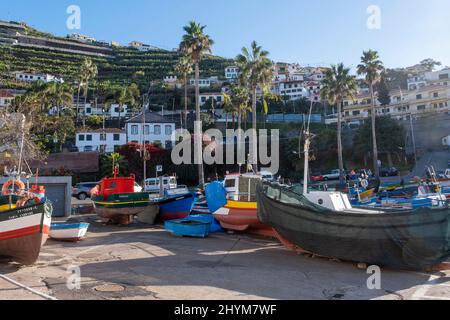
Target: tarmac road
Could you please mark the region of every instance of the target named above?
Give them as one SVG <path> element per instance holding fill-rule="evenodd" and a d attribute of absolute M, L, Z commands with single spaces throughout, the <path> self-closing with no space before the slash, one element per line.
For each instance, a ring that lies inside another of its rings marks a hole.
<path fill-rule="evenodd" d="M 219 300 L 242 299 L 333 299 L 337 300 L 358 299 L 450 299 L 450 271 L 431 274 L 416 272 L 381 270 L 381 290 L 368 290 L 367 285 L 368 275 L 365 270 L 356 268 L 355 264 L 332 261 L 322 258 L 300 255 L 286 249 L 277 242 L 269 239 L 237 234 L 215 234 L 206 239 L 179 238 L 171 236 L 159 227 L 151 227 L 135 224 L 129 227 L 105 226 L 98 222 L 95 216 L 83 216 L 84 220 L 92 223 L 88 238 L 80 243 L 47 242 L 42 251 L 39 261 L 34 266 L 22 267 L 14 264 L 0 263 L 0 273 L 40 292 L 61 299 L 143 299 L 147 300 L 168 299 L 208 299 Z M 0 278 L 0 299 L 45 299 Z M 77 267 L 81 276 L 80 289 L 76 289 L 76 282 L 73 272 Z"/>

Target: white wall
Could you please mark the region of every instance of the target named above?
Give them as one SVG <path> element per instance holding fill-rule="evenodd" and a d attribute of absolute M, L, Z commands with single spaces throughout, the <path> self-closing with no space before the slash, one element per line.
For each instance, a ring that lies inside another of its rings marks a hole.
<path fill-rule="evenodd" d="M 101 140 L 102 133 L 98 132 L 84 132 L 76 134 L 76 145 L 80 152 L 84 152 L 87 145 L 93 147 L 93 151 L 102 151 L 101 146 L 105 146 L 104 152 L 110 153 L 115 151 L 115 146 L 121 146 L 127 144 L 126 133 L 122 132 L 123 133 L 106 133 L 106 140 Z M 114 135 L 119 135 L 119 140 L 114 140 Z M 80 136 L 84 136 L 84 140 L 80 140 Z M 88 141 L 88 137 L 92 138 Z"/>
<path fill-rule="evenodd" d="M 141 144 L 145 141 L 147 141 L 151 144 L 156 142 L 160 142 L 162 147 L 165 148 L 167 142 L 171 142 L 173 146 L 175 143 L 175 123 L 147 123 L 144 138 L 144 140 L 142 136 L 142 123 L 127 123 L 126 127 L 127 135 L 127 142 L 131 142 L 135 141 Z M 168 130 L 166 135 L 166 126 Z"/>

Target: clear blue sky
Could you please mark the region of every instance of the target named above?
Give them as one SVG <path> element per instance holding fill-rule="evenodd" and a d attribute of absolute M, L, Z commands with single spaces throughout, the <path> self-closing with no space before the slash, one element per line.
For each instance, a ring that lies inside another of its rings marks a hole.
<path fill-rule="evenodd" d="M 3 0 L 0 19 L 22 21 L 42 30 L 60 35 L 65 35 L 73 32 L 66 28 L 66 8 L 73 3 L 81 7 L 81 29 L 76 32 L 90 35 L 101 40 L 115 40 L 123 44 L 136 40 L 170 49 L 177 47 L 183 32 L 182 26 L 192 18 L 207 26 L 207 32 L 215 41 L 214 54 L 234 58 L 243 46 L 248 46 L 252 40 L 256 40 L 271 53 L 271 58 L 276 61 L 297 62 L 304 64 L 327 64 L 341 62 L 354 66 L 358 63 L 362 51 L 370 48 L 378 50 L 387 67 L 398 67 L 411 65 L 429 57 L 442 61 L 444 65 L 450 65 L 450 0 L 313 0 L 177 0 L 56 0 Z M 370 30 L 365 26 L 369 16 L 366 12 L 369 5 L 378 5 L 381 10 L 381 30 Z"/>

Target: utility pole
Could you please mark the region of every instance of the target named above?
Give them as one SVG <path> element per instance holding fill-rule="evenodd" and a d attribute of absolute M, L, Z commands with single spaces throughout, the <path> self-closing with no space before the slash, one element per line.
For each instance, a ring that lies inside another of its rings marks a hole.
<path fill-rule="evenodd" d="M 143 187 L 145 192 L 145 190 L 147 175 L 146 169 L 147 161 L 147 157 L 146 142 L 145 138 L 146 118 L 146 106 L 145 108 L 146 102 L 145 95 L 144 95 L 142 100 L 142 138 L 143 158 Z M 147 96 L 147 100 L 149 101 L 149 96 Z"/>

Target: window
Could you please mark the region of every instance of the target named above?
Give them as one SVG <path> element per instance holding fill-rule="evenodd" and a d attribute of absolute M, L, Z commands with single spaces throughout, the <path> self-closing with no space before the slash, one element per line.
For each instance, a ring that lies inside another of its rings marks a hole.
<path fill-rule="evenodd" d="M 87 109 L 86 107 L 86 113 L 89 114 L 92 112 L 92 109 L 88 107 Z"/>
<path fill-rule="evenodd" d="M 80 134 L 79 137 L 79 141 L 85 141 L 85 135 L 84 134 Z"/>
<path fill-rule="evenodd" d="M 426 109 L 426 106 L 424 105 L 419 105 L 418 107 L 417 105 L 417 110 L 418 110 L 422 111 Z"/>
<path fill-rule="evenodd" d="M 138 135 L 138 125 L 132 125 L 131 128 L 131 134 L 134 135 Z"/>
<path fill-rule="evenodd" d="M 172 133 L 172 126 L 170 125 L 166 125 L 165 128 L 165 134 L 167 135 L 171 135 Z"/>
<path fill-rule="evenodd" d="M 439 93 L 438 92 L 434 92 L 433 95 L 434 99 L 435 98 L 439 97 Z"/>
<path fill-rule="evenodd" d="M 418 94 L 417 96 L 416 94 L 416 99 L 418 100 L 422 99 L 422 94 Z"/>
<path fill-rule="evenodd" d="M 114 134 L 113 137 L 114 142 L 115 141 L 119 141 L 120 139 L 120 134 Z"/>
<path fill-rule="evenodd" d="M 161 133 L 161 126 L 159 125 L 155 125 L 154 128 L 154 134 L 156 135 L 160 135 Z"/>
<path fill-rule="evenodd" d="M 145 125 L 144 128 L 144 135 L 149 135 L 150 133 L 150 125 Z"/>
<path fill-rule="evenodd" d="M 440 80 L 445 79 L 449 79 L 449 74 L 447 73 L 448 74 L 443 74 L 439 75 L 439 78 Z"/>
<path fill-rule="evenodd" d="M 100 133 L 100 141 L 106 141 L 106 134 L 102 133 L 101 135 Z"/>
<path fill-rule="evenodd" d="M 92 135 L 91 134 L 87 134 L 86 137 L 86 141 L 92 141 Z"/>

